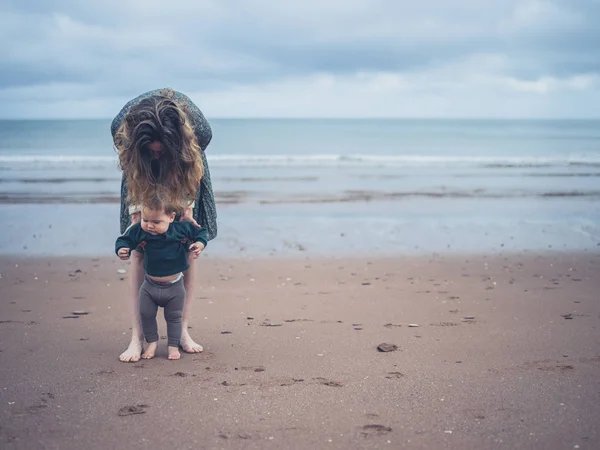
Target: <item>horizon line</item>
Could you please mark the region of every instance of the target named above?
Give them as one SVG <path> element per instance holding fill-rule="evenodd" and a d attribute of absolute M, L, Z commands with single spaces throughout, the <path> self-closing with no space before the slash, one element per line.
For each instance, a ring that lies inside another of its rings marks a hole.
<path fill-rule="evenodd" d="M 387 116 L 365 116 L 359 117 L 337 116 L 232 116 L 206 116 L 209 121 L 212 120 L 414 120 L 457 121 L 461 120 L 484 121 L 551 121 L 562 120 L 595 121 L 600 120 L 600 116 L 596 117 L 563 117 L 559 116 L 553 117 L 471 117 L 467 116 L 461 117 L 449 117 L 437 116 L 422 117 L 416 116 L 412 117 L 402 116 L 391 117 Z M 0 117 L 0 121 L 82 121 L 105 120 L 113 120 L 113 117 L 18 117 Z"/>

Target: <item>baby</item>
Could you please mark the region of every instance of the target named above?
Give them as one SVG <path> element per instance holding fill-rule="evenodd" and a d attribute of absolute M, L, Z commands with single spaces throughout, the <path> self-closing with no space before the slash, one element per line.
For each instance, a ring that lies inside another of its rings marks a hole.
<path fill-rule="evenodd" d="M 143 334 L 149 346 L 141 356 L 146 359 L 154 358 L 159 337 L 158 336 L 156 316 L 159 305 L 164 308 L 164 314 L 167 325 L 168 347 L 168 360 L 180 359 L 179 347 L 182 331 L 181 322 L 186 292 L 183 281 L 183 272 L 189 268 L 187 252 L 192 252 L 195 259 L 207 245 L 207 230 L 196 226 L 189 222 L 174 221 L 178 210 L 175 206 L 166 204 L 157 199 L 142 208 L 141 222 L 133 225 L 121 236 L 116 240 L 115 251 L 121 260 L 129 260 L 131 250 L 143 251 L 144 257 L 145 279 L 139 291 L 139 305 Z"/>

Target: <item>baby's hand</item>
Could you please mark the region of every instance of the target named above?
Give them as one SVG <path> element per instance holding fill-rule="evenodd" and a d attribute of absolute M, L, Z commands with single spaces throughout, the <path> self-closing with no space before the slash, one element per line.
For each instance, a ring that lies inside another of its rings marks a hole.
<path fill-rule="evenodd" d="M 196 242 L 192 244 L 191 244 L 189 248 L 189 250 L 193 255 L 193 259 L 197 259 L 205 247 L 203 243 L 201 242 Z"/>
<path fill-rule="evenodd" d="M 123 247 L 119 249 L 117 254 L 121 260 L 128 260 L 130 256 L 130 249 L 125 247 Z"/>

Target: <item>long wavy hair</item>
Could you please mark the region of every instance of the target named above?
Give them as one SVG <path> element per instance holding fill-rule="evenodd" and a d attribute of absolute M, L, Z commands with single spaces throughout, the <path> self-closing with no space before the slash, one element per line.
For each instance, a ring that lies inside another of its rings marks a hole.
<path fill-rule="evenodd" d="M 149 204 L 153 198 L 160 197 L 164 202 L 182 205 L 195 199 L 203 174 L 202 153 L 187 112 L 173 100 L 174 91 L 166 90 L 159 95 L 142 100 L 129 111 L 115 135 L 114 142 L 119 158 L 119 165 L 125 175 L 128 192 L 128 199 L 131 204 Z M 154 142 L 159 142 L 162 146 L 162 155 L 155 159 L 149 145 Z"/>

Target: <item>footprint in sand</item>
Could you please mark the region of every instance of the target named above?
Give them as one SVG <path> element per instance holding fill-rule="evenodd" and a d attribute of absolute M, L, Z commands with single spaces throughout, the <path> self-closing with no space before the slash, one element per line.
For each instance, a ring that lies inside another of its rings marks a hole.
<path fill-rule="evenodd" d="M 392 428 L 390 427 L 378 424 L 371 424 L 361 427 L 360 434 L 366 437 L 379 436 L 385 435 L 392 431 Z"/>
<path fill-rule="evenodd" d="M 325 379 L 326 378 L 318 377 L 313 379 L 315 380 L 320 384 L 331 387 L 343 387 L 343 384 L 339 382 Z"/>
<path fill-rule="evenodd" d="M 227 439 L 232 439 L 234 438 L 246 440 L 251 439 L 251 435 L 247 434 L 248 433 L 232 432 L 223 432 L 218 435 L 220 438 Z"/>
<path fill-rule="evenodd" d="M 119 409 L 118 414 L 120 416 L 127 416 L 132 415 L 143 414 L 147 412 L 146 409 L 149 408 L 149 405 L 143 404 L 140 404 L 136 405 L 132 405 L 123 407 Z"/>
<path fill-rule="evenodd" d="M 404 377 L 405 375 L 400 372 L 389 372 L 385 377 L 385 378 L 390 379 L 399 379 Z"/>
<path fill-rule="evenodd" d="M 262 372 L 266 371 L 266 368 L 263 366 L 245 366 L 240 368 L 242 370 L 247 371 Z M 235 370 L 238 370 L 238 368 L 235 368 Z"/>
<path fill-rule="evenodd" d="M 51 400 L 55 398 L 52 393 L 42 393 L 39 403 L 32 405 L 22 409 L 17 409 L 13 411 L 13 415 L 14 414 L 18 416 L 23 416 L 37 414 L 41 412 L 49 406 L 48 404 L 49 400 Z"/>

